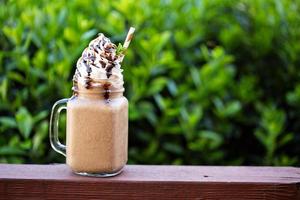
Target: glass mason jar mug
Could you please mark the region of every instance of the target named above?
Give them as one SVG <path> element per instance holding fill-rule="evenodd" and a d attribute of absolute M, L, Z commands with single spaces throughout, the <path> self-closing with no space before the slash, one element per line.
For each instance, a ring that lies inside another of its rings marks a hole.
<path fill-rule="evenodd" d="M 70 98 L 57 101 L 52 108 L 50 123 L 50 140 L 52 148 L 59 153 L 66 156 L 66 163 L 76 174 L 88 176 L 105 177 L 117 175 L 121 172 L 127 161 L 128 137 L 128 101 L 123 95 L 124 88 L 116 90 L 109 90 L 103 86 L 88 88 L 78 86 L 74 90 L 74 95 Z M 64 109 L 67 109 L 66 140 L 66 145 L 61 144 L 58 138 L 59 113 Z"/>

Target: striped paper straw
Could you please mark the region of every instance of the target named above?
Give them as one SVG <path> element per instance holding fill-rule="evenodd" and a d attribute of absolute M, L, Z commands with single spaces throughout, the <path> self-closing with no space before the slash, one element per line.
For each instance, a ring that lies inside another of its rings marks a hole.
<path fill-rule="evenodd" d="M 130 28 L 127 34 L 126 38 L 124 42 L 123 46 L 126 50 L 128 48 L 133 36 L 135 29 L 136 28 L 131 27 Z"/>
<path fill-rule="evenodd" d="M 136 28 L 130 27 L 129 31 L 128 32 L 125 40 L 123 46 L 125 52 L 129 46 L 130 43 L 133 37 L 133 36 L 135 29 Z M 123 55 L 121 59 L 121 63 L 123 60 L 125 55 Z"/>

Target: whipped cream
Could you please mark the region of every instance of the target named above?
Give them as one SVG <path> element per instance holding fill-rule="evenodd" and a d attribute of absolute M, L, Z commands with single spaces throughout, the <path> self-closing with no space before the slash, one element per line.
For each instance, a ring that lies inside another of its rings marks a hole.
<path fill-rule="evenodd" d="M 117 46 L 111 42 L 109 38 L 105 37 L 101 32 L 96 39 L 92 40 L 87 48 L 83 51 L 82 56 L 78 59 L 75 73 L 73 78 L 74 84 L 80 84 L 86 88 L 101 86 L 105 84 L 109 84 L 113 88 L 119 89 L 123 88 L 123 78 L 121 66 L 122 58 L 123 54 L 117 55 Z"/>

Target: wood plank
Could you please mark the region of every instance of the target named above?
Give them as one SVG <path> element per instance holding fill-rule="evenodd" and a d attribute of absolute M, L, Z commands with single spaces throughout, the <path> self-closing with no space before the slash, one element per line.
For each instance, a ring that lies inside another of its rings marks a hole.
<path fill-rule="evenodd" d="M 56 199 L 60 198 L 65 199 L 99 199 L 99 198 L 112 199 L 215 199 L 279 199 L 300 200 L 300 168 L 290 167 L 231 167 L 199 166 L 162 166 L 140 165 L 128 165 L 120 175 L 112 178 L 93 178 L 74 175 L 67 166 L 63 164 L 47 165 L 22 165 L 0 164 L 0 199 Z"/>

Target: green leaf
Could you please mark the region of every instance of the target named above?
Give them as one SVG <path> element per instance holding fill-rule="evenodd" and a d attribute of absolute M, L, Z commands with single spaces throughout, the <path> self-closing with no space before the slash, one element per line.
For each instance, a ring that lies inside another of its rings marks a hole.
<path fill-rule="evenodd" d="M 41 120 L 48 116 L 49 111 L 45 110 L 38 113 L 38 114 L 33 117 L 33 122 L 36 123 Z"/>
<path fill-rule="evenodd" d="M 215 148 L 219 146 L 220 144 L 221 146 L 222 140 L 223 142 L 221 135 L 217 133 L 212 131 L 206 130 L 202 130 L 204 131 L 200 131 L 199 134 L 200 138 L 204 140 L 205 139 L 210 140 L 210 144 L 211 148 Z"/>
<path fill-rule="evenodd" d="M 179 145 L 175 143 L 167 142 L 168 143 L 164 143 L 163 146 L 166 150 L 176 154 L 180 154 L 179 155 L 183 153 L 184 152 L 182 147 Z"/>
<path fill-rule="evenodd" d="M 41 149 L 41 145 L 42 146 L 45 139 L 46 137 L 47 139 L 48 133 L 48 123 L 45 119 L 45 121 L 40 122 L 37 128 L 37 130 L 33 138 L 32 150 L 37 151 Z"/>
<path fill-rule="evenodd" d="M 9 71 L 11 72 L 8 72 L 7 76 L 8 78 L 21 84 L 24 84 L 26 81 L 24 77 L 19 73 L 13 71 Z"/>
<path fill-rule="evenodd" d="M 19 148 L 10 146 L 2 146 L 4 147 L 0 147 L 0 154 L 1 156 L 12 155 L 25 155 L 26 152 L 23 150 Z"/>
<path fill-rule="evenodd" d="M 0 90 L 1 98 L 4 100 L 6 100 L 7 96 L 8 84 L 8 79 L 5 78 L 1 83 L 0 86 Z"/>
<path fill-rule="evenodd" d="M 189 148 L 192 150 L 196 151 L 200 151 L 204 149 L 205 148 L 210 150 L 218 148 L 222 143 L 223 141 L 222 137 L 218 133 L 208 130 L 203 130 L 198 133 L 198 138 L 190 143 L 189 144 Z"/>
<path fill-rule="evenodd" d="M 283 137 L 279 140 L 278 145 L 280 147 L 281 147 L 287 144 L 291 141 L 293 140 L 293 133 L 285 133 L 287 134 L 283 135 Z"/>
<path fill-rule="evenodd" d="M 219 116 L 223 118 L 226 118 L 231 117 L 237 114 L 241 109 L 241 103 L 239 101 L 235 101 L 229 102 L 228 103 L 224 105 L 223 102 L 220 101 L 220 99 L 214 101 L 214 102 L 216 106 L 217 110 L 218 117 Z"/>
<path fill-rule="evenodd" d="M 14 118 L 10 117 L 0 117 L 0 123 L 1 125 L 6 127 L 13 128 L 17 127 L 17 124 Z"/>
<path fill-rule="evenodd" d="M 155 93 L 154 98 L 157 104 L 161 110 L 165 110 L 167 105 L 166 104 L 166 103 L 162 96 L 158 94 L 156 94 Z"/>
<path fill-rule="evenodd" d="M 164 77 L 161 77 L 157 78 L 152 81 L 151 82 L 150 86 L 147 91 L 147 95 L 150 96 L 151 96 L 160 92 L 167 84 L 168 83 L 168 79 Z"/>
<path fill-rule="evenodd" d="M 267 148 L 268 148 L 268 143 L 267 142 L 268 138 L 267 137 L 262 131 L 258 130 L 254 132 L 255 135 L 258 140 Z"/>
<path fill-rule="evenodd" d="M 125 50 L 127 50 L 121 45 L 123 44 L 119 43 L 116 51 L 116 55 L 120 56 L 121 54 L 125 54 Z"/>
<path fill-rule="evenodd" d="M 177 86 L 175 82 L 176 81 L 170 80 L 168 80 L 167 85 L 168 89 L 171 94 L 171 95 L 176 96 L 178 92 Z"/>
<path fill-rule="evenodd" d="M 34 123 L 33 119 L 31 115 L 26 108 L 22 107 L 21 107 L 16 114 L 15 118 L 16 118 L 17 125 L 19 130 L 23 136 L 25 138 L 29 138 L 31 131 L 33 127 L 33 123 Z"/>
<path fill-rule="evenodd" d="M 22 142 L 18 145 L 21 147 L 21 148 L 26 150 L 30 150 L 32 146 L 32 140 L 26 140 Z"/>
<path fill-rule="evenodd" d="M 74 28 L 70 27 L 66 27 L 63 32 L 63 35 L 66 40 L 70 42 L 74 43 L 78 42 L 79 36 L 78 32 L 75 31 Z"/>

